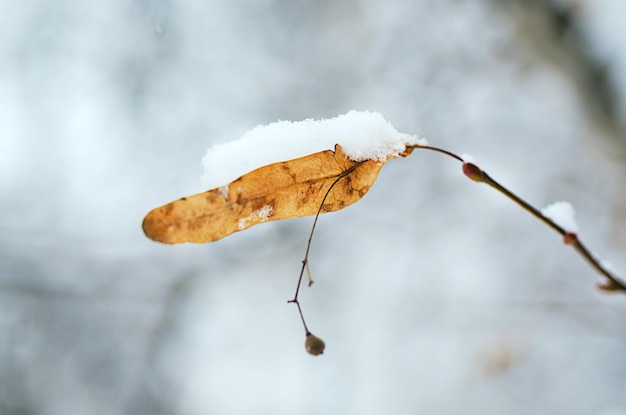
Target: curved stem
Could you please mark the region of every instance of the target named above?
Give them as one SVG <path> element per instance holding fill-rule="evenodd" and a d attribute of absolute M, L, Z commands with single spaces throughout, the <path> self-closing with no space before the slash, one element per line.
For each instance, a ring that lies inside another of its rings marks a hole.
<path fill-rule="evenodd" d="M 427 145 L 413 145 L 415 146 L 410 146 L 410 148 L 415 149 L 415 148 L 428 150 L 444 154 L 461 162 L 463 162 L 463 159 L 459 156 L 447 150 Z"/>
<path fill-rule="evenodd" d="M 310 287 L 313 283 L 308 264 L 308 259 L 313 236 L 320 215 L 325 202 L 331 191 L 338 182 L 353 172 L 359 166 L 364 163 L 360 162 L 355 164 L 340 174 L 330 186 L 326 192 L 321 202 L 315 217 L 307 243 L 304 257 L 302 261 L 302 265 L 293 299 L 286 301 L 289 303 L 296 303 L 305 331 L 306 335 L 310 335 L 311 334 L 306 324 L 298 297 L 304 273 L 306 268 L 309 282 L 308 284 Z"/>

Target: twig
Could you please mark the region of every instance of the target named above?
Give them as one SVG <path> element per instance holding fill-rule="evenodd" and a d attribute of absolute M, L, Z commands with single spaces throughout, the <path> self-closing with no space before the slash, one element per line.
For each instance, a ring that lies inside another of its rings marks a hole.
<path fill-rule="evenodd" d="M 562 236 L 565 244 L 570 245 L 598 272 L 608 280 L 598 284 L 598 288 L 608 292 L 621 292 L 626 293 L 626 283 L 619 277 L 605 267 L 588 249 L 579 239 L 576 233 L 567 231 L 552 220 L 544 215 L 536 208 L 497 182 L 478 166 L 470 162 L 466 162 L 459 156 L 451 152 L 435 147 L 424 145 L 416 145 L 411 148 L 419 148 L 433 151 L 447 155 L 463 163 L 462 169 L 464 174 L 473 181 L 484 183 L 495 189 L 506 196 Z"/>

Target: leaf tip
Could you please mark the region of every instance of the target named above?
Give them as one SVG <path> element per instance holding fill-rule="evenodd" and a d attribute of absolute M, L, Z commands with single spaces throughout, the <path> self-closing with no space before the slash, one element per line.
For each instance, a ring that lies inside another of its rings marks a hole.
<path fill-rule="evenodd" d="M 163 225 L 161 218 L 161 208 L 157 208 L 150 211 L 144 218 L 142 222 L 142 229 L 145 235 L 151 240 L 164 243 L 168 243 L 166 239 L 166 230 Z"/>

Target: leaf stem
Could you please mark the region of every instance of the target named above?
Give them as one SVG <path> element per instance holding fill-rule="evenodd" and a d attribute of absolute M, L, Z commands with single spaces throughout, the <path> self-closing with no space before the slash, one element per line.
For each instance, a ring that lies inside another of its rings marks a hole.
<path fill-rule="evenodd" d="M 364 162 L 360 162 L 355 164 L 348 169 L 339 174 L 335 180 L 328 189 L 321 202 L 314 219 L 307 243 L 304 257 L 302 261 L 302 265 L 293 299 L 286 301 L 289 303 L 296 303 L 305 331 L 306 336 L 311 334 L 306 324 L 299 300 L 298 298 L 305 270 L 307 271 L 308 281 L 309 281 L 308 285 L 311 286 L 313 282 L 309 268 L 308 259 L 312 240 L 317 223 L 325 202 L 331 191 L 337 183 L 350 174 Z"/>

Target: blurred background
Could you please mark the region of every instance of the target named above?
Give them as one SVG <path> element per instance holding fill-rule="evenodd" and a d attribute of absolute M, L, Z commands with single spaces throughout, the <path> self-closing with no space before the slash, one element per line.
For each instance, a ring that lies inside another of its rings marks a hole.
<path fill-rule="evenodd" d="M 473 156 L 493 177 L 539 207 L 564 199 L 576 206 L 581 239 L 624 276 L 626 269 L 626 6 L 621 0 L 427 0 L 405 1 L 198 0 L 22 1 L 0 0 L 0 414 L 467 414 L 626 414 L 626 296 L 604 294 L 594 289 L 600 278 L 560 237 L 496 192 L 466 180 L 455 161 L 417 150 L 410 158 L 388 162 L 368 196 L 351 208 L 320 217 L 309 260 L 316 285 L 302 290 L 300 299 L 310 329 L 328 343 L 322 358 L 304 352 L 304 333 L 292 297 L 313 218 L 296 219 L 261 225 L 211 244 L 166 246 L 148 240 L 141 231 L 142 217 L 154 207 L 200 191 L 201 159 L 212 144 L 236 139 L 253 126 L 279 120 L 332 117 L 352 109 L 379 111 L 400 131 L 426 137 L 431 144 Z"/>

